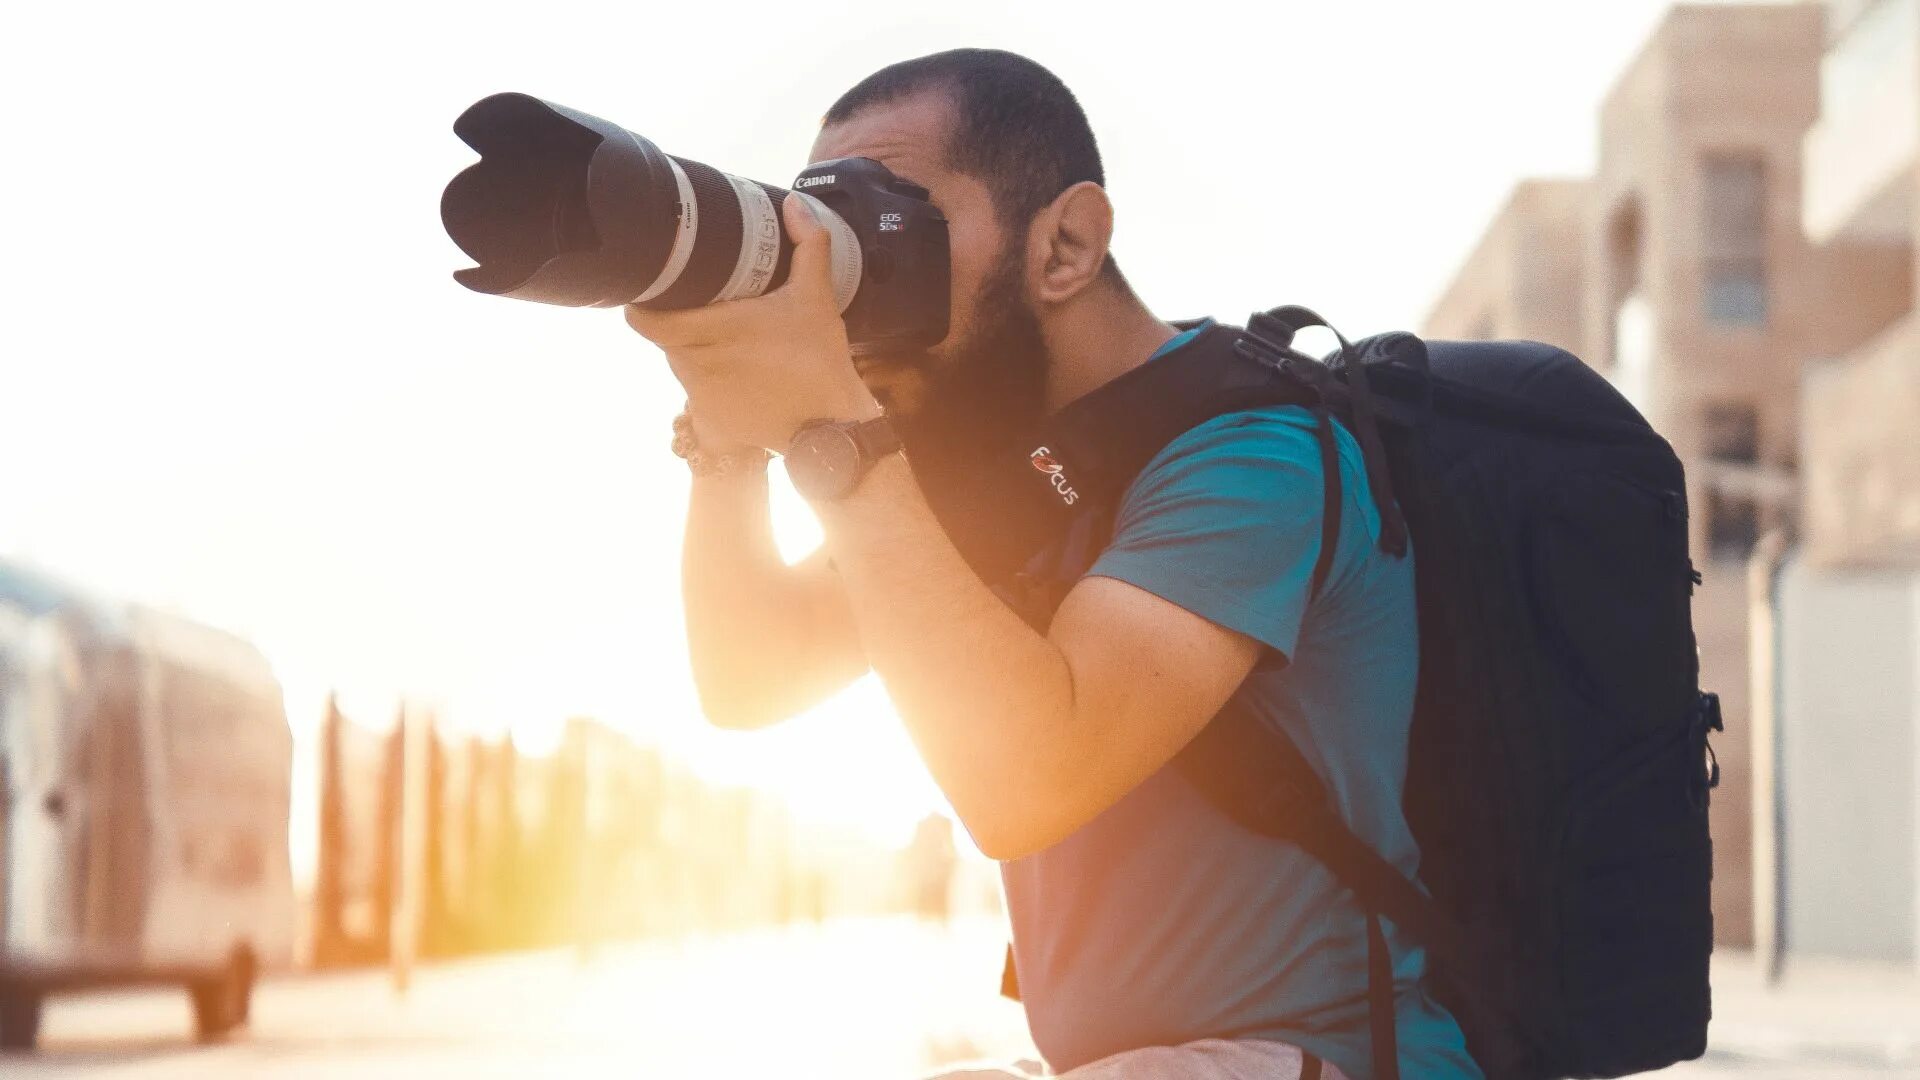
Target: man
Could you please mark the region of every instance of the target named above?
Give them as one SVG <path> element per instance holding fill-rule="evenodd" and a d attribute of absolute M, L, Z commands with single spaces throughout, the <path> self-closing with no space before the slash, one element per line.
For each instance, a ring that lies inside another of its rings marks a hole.
<path fill-rule="evenodd" d="M 1024 438 L 1043 417 L 1130 369 L 1181 348 L 1187 337 L 1143 306 L 1108 253 L 1114 220 L 1091 130 L 1071 92 L 1039 65 L 1005 52 L 959 49 L 887 67 L 854 87 L 828 113 L 811 158 L 872 157 L 929 193 L 950 224 L 952 331 L 926 354 L 853 360 L 827 284 L 825 235 L 796 198 L 783 217 L 797 244 L 789 284 L 765 297 L 679 313 L 628 312 L 632 327 L 662 347 L 690 397 L 684 449 L 696 466 L 685 550 L 687 619 L 697 682 L 710 718 L 727 727 L 758 727 L 804 709 L 870 668 L 881 677 L 928 767 L 981 851 L 1003 863 L 1018 974 L 1035 1042 L 1053 1070 L 1075 1077 L 1293 1077 L 1327 1062 L 1327 1074 L 1369 1077 L 1364 920 L 1350 893 L 1297 848 L 1247 832 L 1217 811 L 1168 763 L 1235 693 L 1294 736 L 1355 831 L 1410 874 L 1419 857 L 1400 807 L 1417 662 L 1411 564 L 1378 551 L 1379 522 L 1354 440 L 1338 435 L 1345 486 L 1343 533 L 1326 587 L 1307 603 L 1321 532 L 1322 470 L 1310 413 L 1286 406 L 1221 417 L 1182 436 L 1152 461 L 1125 496 L 1112 544 L 1067 596 L 1045 635 L 1031 629 L 972 572 L 947 527 L 965 528 L 967 467 Z M 908 451 L 876 455 L 845 495 L 815 502 L 827 538 L 822 552 L 789 569 L 774 554 L 760 448 L 783 451 L 809 421 L 870 422 L 886 408 Z M 1422 952 L 1392 934 L 1401 1070 L 1410 1077 L 1478 1077 L 1456 1022 L 1422 988 Z"/>

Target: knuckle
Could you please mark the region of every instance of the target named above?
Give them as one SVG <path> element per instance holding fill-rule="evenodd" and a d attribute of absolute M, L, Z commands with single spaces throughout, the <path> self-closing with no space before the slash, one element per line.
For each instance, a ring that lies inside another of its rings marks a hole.
<path fill-rule="evenodd" d="M 625 319 L 630 328 L 644 336 L 652 337 L 661 326 L 662 318 L 660 313 L 648 311 L 633 305 L 629 305 L 624 308 Z"/>

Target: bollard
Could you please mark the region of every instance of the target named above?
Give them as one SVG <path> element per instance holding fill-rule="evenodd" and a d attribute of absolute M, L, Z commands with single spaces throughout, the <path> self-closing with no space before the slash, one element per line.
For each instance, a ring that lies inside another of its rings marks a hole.
<path fill-rule="evenodd" d="M 1754 830 L 1752 895 L 1755 957 L 1764 983 L 1772 987 L 1780 978 L 1785 930 L 1780 917 L 1784 888 L 1780 852 L 1782 839 L 1779 764 L 1779 660 L 1777 600 L 1780 570 L 1791 544 L 1785 534 L 1775 529 L 1762 536 L 1748 562 L 1749 589 L 1750 681 L 1751 808 Z"/>
<path fill-rule="evenodd" d="M 426 867 L 428 763 L 427 742 L 432 736 L 431 718 L 419 709 L 404 706 L 401 713 L 401 780 L 400 851 L 397 895 L 392 920 L 390 963 L 394 991 L 404 993 L 409 989 L 412 969 L 419 955 Z"/>

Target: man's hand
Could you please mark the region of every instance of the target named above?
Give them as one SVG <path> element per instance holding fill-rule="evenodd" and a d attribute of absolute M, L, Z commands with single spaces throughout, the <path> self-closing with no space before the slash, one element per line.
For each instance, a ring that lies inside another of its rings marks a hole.
<path fill-rule="evenodd" d="M 627 307 L 628 325 L 662 349 L 702 425 L 726 441 L 785 452 L 796 429 L 812 419 L 855 420 L 876 417 L 880 410 L 853 367 L 845 326 L 835 304 L 830 282 L 828 237 L 802 199 L 789 194 L 782 206 L 784 225 L 795 244 L 787 283 L 764 296 L 680 311 L 656 312 Z"/>

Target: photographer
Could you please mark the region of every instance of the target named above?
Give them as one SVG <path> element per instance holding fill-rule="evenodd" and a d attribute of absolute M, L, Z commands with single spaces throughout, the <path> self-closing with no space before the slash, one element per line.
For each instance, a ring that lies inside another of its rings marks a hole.
<path fill-rule="evenodd" d="M 630 325 L 664 350 L 690 401 L 677 447 L 695 469 L 685 553 L 687 619 L 697 681 L 709 716 L 727 727 L 760 727 L 807 708 L 870 668 L 880 676 L 930 770 L 980 849 L 1003 864 L 1018 976 L 1035 1041 L 1053 1071 L 1086 1078 L 1370 1077 L 1365 919 L 1351 894 L 1298 848 L 1246 831 L 1203 799 L 1169 762 L 1236 695 L 1301 745 L 1350 828 L 1410 875 L 1419 858 L 1401 807 L 1417 660 L 1411 560 L 1379 551 L 1380 522 L 1357 445 L 1337 432 L 1344 512 L 1323 588 L 1313 590 L 1326 491 L 1313 414 L 1293 405 L 1223 415 L 1186 432 L 1157 456 L 1126 493 L 1110 544 L 1038 633 L 980 580 L 958 541 L 989 505 L 970 466 L 1021 444 L 1045 417 L 1133 368 L 1176 354 L 1194 336 L 1156 318 L 1133 293 L 1108 252 L 1114 217 L 1089 124 L 1068 89 L 1039 65 L 1005 52 L 958 50 L 893 65 L 859 83 L 830 109 L 811 159 L 871 157 L 924 189 L 947 220 L 951 246 L 951 330 L 926 353 L 852 357 L 830 283 L 826 232 L 798 198 L 781 207 L 795 246 L 788 283 L 762 297 L 667 313 L 628 308 Z M 1426 1078 L 1478 1077 L 1456 1022 L 1422 987 L 1423 953 L 1389 926 L 1400 1073 Z M 761 448 L 784 453 L 826 530 L 824 550 L 790 569 L 774 553 Z M 859 461 L 808 477 L 796 455 L 823 421 L 857 433 Z"/>

